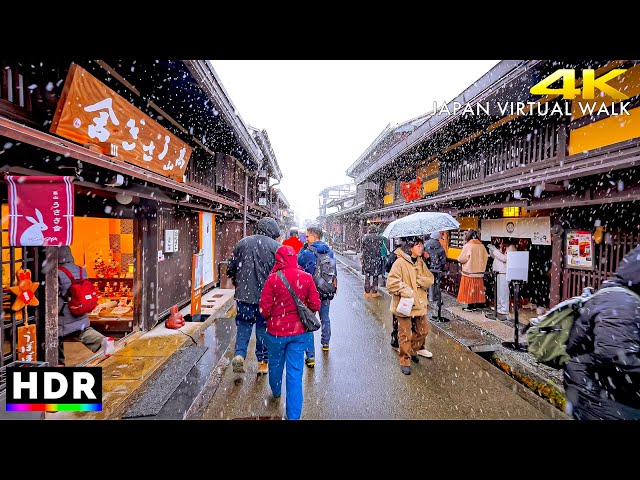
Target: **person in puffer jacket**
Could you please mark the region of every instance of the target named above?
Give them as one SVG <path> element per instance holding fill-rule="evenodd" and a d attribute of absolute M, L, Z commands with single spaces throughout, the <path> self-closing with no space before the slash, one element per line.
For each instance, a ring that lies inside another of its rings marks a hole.
<path fill-rule="evenodd" d="M 313 277 L 298 265 L 296 252 L 292 247 L 283 245 L 276 251 L 275 264 L 265 283 L 260 299 L 260 313 L 266 320 L 266 339 L 269 355 L 268 378 L 274 398 L 279 398 L 281 393 L 283 369 L 286 361 L 286 417 L 290 420 L 300 419 L 303 401 L 302 378 L 303 374 L 305 349 L 312 340 L 313 333 L 306 330 L 299 318 L 295 301 L 278 273 L 282 273 L 300 300 L 313 312 L 320 310 L 321 302 Z"/>
<path fill-rule="evenodd" d="M 636 246 L 623 258 L 612 279 L 603 282 L 596 296 L 585 303 L 580 315 L 572 325 L 565 351 L 572 357 L 564 365 L 564 379 L 567 401 L 567 413 L 580 420 L 604 419 L 609 420 L 640 419 L 640 246 Z"/>

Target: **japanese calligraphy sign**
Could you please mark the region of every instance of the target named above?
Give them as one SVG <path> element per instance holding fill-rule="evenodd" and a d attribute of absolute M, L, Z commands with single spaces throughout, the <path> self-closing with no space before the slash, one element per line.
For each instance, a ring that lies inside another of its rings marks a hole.
<path fill-rule="evenodd" d="M 9 246 L 58 246 L 71 244 L 73 235 L 74 196 L 73 183 L 73 177 L 65 176 L 7 176 L 9 209 Z"/>
<path fill-rule="evenodd" d="M 17 336 L 18 340 L 17 345 L 18 361 L 28 361 L 33 362 L 37 361 L 36 334 L 36 324 L 17 327 Z"/>
<path fill-rule="evenodd" d="M 78 65 L 71 64 L 50 130 L 53 133 L 84 145 L 89 144 L 97 146 L 102 153 L 149 170 L 177 181 L 182 182 L 192 150 L 188 145 L 131 104 Z"/>

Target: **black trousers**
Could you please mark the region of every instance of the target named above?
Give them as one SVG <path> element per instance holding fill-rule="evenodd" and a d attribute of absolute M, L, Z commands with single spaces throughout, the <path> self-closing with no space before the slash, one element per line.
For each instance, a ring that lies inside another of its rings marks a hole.
<path fill-rule="evenodd" d="M 377 293 L 379 284 L 379 274 L 372 274 L 365 271 L 365 277 L 364 288 L 366 293 Z"/>

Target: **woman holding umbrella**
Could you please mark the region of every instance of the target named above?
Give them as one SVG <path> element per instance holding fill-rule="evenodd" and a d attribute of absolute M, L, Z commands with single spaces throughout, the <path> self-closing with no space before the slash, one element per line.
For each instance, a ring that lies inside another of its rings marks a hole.
<path fill-rule="evenodd" d="M 411 375 L 411 362 L 419 363 L 417 351 L 421 349 L 429 330 L 427 314 L 427 290 L 434 282 L 433 274 L 428 270 L 423 259 L 423 241 L 421 237 L 407 237 L 403 245 L 395 250 L 397 258 L 392 267 L 386 283 L 387 288 L 392 297 L 390 310 L 398 320 L 399 361 L 401 372 L 406 375 Z"/>

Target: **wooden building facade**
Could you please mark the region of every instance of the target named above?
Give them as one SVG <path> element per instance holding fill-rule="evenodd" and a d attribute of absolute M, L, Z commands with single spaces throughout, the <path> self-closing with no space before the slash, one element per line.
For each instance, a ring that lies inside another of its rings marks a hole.
<path fill-rule="evenodd" d="M 579 293 L 586 286 L 598 287 L 615 269 L 622 256 L 640 242 L 640 169 L 640 106 L 640 61 L 594 61 L 572 63 L 548 61 L 502 61 L 446 106 L 417 119 L 408 135 L 400 135 L 406 124 L 387 129 L 347 171 L 359 188 L 365 186 L 373 194 L 366 196 L 360 223 L 378 223 L 383 227 L 394 219 L 418 211 L 442 211 L 456 216 L 464 229 L 479 228 L 486 243 L 496 236 L 517 238 L 520 249 L 530 250 L 530 296 L 546 307 Z M 561 77 L 545 95 L 532 94 L 531 88 L 559 69 L 576 74 L 577 97 L 566 96 Z M 445 287 L 452 293 L 457 293 L 460 274 L 456 259 L 461 247 L 459 231 L 447 235 L 449 272 Z M 597 79 L 607 74 L 607 86 L 591 98 L 586 87 L 587 76 Z M 579 237 L 591 245 L 575 252 L 572 242 Z M 500 232 L 502 223 L 512 230 Z"/>
<path fill-rule="evenodd" d="M 261 216 L 274 216 L 270 205 L 259 198 L 269 196 L 269 179 L 281 180 L 282 175 L 266 133 L 243 124 L 210 63 L 203 60 L 138 60 L 110 58 L 98 60 L 76 58 L 72 60 L 0 60 L 0 153 L 4 175 L 73 177 L 75 207 L 73 253 L 77 264 L 85 265 L 97 288 L 110 296 L 131 296 L 129 318 L 92 318 L 92 326 L 105 332 L 123 335 L 148 330 L 167 317 L 171 305 L 186 306 L 191 300 L 192 256 L 206 248 L 209 263 L 205 291 L 222 284 L 221 269 L 237 240 L 252 232 L 252 226 Z M 41 274 L 42 260 L 56 261 L 57 247 L 20 247 L 8 245 L 7 182 L 0 182 L 3 208 L 2 240 L 3 302 L 3 322 L 0 328 L 0 368 L 18 360 L 16 329 L 25 324 L 22 312 L 12 312 L 10 287 L 16 284 L 16 273 L 21 267 L 30 269 L 34 278 L 47 285 L 35 291 L 41 306 L 27 309 L 27 318 L 38 328 L 38 359 L 57 363 L 57 273 Z M 102 266 L 106 262 L 117 266 L 115 275 L 105 277 Z M 66 119 L 67 109 L 82 106 L 81 112 Z M 102 95 L 102 102 L 89 102 L 91 95 Z M 85 91 L 73 91 L 81 88 L 80 80 L 91 86 Z M 118 136 L 130 134 L 127 142 Z M 258 185 L 267 185 L 262 194 Z"/>

